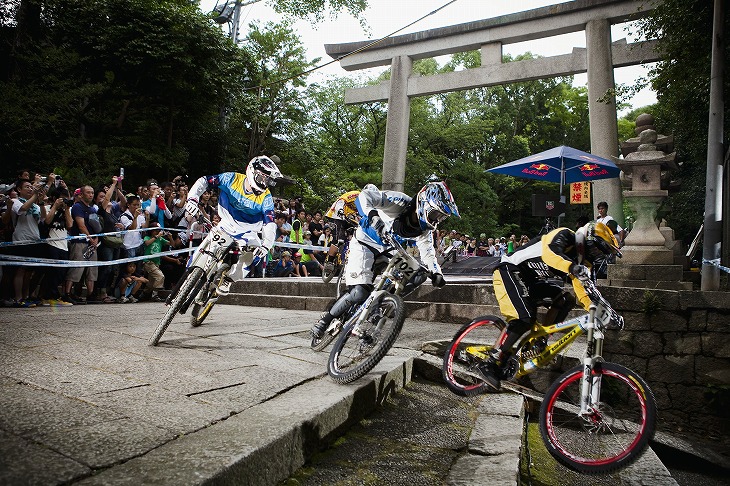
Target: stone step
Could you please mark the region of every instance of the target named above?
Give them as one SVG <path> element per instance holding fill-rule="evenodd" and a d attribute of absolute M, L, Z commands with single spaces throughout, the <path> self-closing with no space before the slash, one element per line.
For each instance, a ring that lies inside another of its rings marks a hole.
<path fill-rule="evenodd" d="M 693 286 L 692 282 L 678 281 L 641 280 L 630 280 L 614 279 L 612 278 L 607 281 L 607 285 L 614 287 L 622 287 L 644 289 L 678 290 L 692 290 Z"/>

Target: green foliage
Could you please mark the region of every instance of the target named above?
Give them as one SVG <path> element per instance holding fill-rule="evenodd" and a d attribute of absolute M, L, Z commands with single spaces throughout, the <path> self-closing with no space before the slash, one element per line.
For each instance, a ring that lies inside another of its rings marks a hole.
<path fill-rule="evenodd" d="M 668 223 L 678 235 L 685 235 L 685 244 L 695 235 L 701 223 L 704 212 L 709 101 L 710 60 L 712 40 L 713 2 L 704 0 L 665 0 L 658 3 L 650 17 L 638 22 L 639 33 L 648 38 L 657 38 L 660 51 L 666 59 L 657 64 L 650 74 L 652 87 L 657 93 L 658 102 L 650 113 L 655 116 L 657 132 L 674 135 L 677 159 L 681 164 L 680 170 L 673 176 L 682 182 L 679 191 L 670 195 L 665 211 Z M 723 137 L 726 141 L 730 136 L 730 104 L 725 102 Z M 725 74 L 723 92 L 730 93 L 730 77 Z M 724 33 L 730 32 L 730 16 L 726 14 L 724 20 Z M 724 48 L 724 65 L 730 64 L 730 49 Z"/>
<path fill-rule="evenodd" d="M 660 298 L 656 294 L 648 290 L 643 293 L 642 310 L 646 316 L 651 316 L 657 313 L 662 307 L 662 303 Z"/>

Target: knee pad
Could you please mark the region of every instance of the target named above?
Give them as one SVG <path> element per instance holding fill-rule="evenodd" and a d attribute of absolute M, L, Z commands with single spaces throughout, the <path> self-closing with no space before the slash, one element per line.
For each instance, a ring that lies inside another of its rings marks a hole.
<path fill-rule="evenodd" d="M 374 287 L 373 285 L 368 285 L 361 284 L 351 287 L 347 293 L 343 294 L 333 306 L 330 312 L 333 316 L 338 317 L 347 311 L 351 306 L 359 304 L 365 301 Z"/>

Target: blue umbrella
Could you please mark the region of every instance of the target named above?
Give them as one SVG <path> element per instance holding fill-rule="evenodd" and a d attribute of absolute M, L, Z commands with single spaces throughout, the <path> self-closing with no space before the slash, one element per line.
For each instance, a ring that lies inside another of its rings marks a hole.
<path fill-rule="evenodd" d="M 560 146 L 487 170 L 492 172 L 519 177 L 559 183 L 561 195 L 565 183 L 580 182 L 619 177 L 620 169 L 610 160 L 566 146 Z"/>

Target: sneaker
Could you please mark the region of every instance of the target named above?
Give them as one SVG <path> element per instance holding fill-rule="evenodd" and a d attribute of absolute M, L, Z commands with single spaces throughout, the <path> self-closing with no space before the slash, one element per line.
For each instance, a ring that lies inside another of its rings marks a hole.
<path fill-rule="evenodd" d="M 48 304 L 44 304 L 44 305 L 48 305 L 51 307 L 64 307 L 73 306 L 73 304 L 69 302 L 67 302 L 62 299 L 49 299 L 51 300 L 47 300 Z"/>
<path fill-rule="evenodd" d="M 495 390 L 500 390 L 501 386 L 501 370 L 497 362 L 491 358 L 477 365 L 477 370 L 479 374 L 488 386 L 489 386 Z"/>
<path fill-rule="evenodd" d="M 227 295 L 230 291 L 233 281 L 232 279 L 226 276 L 224 276 L 221 282 L 217 288 L 217 291 L 218 295 Z"/>
<path fill-rule="evenodd" d="M 40 304 L 37 304 L 37 306 L 47 307 L 52 306 L 51 301 L 52 300 L 46 299 L 41 299 Z"/>
<path fill-rule="evenodd" d="M 310 330 L 312 337 L 316 339 L 320 339 L 323 337 L 324 333 L 327 328 L 329 324 L 322 319 L 320 319 Z"/>
<path fill-rule="evenodd" d="M 74 305 L 82 305 L 86 304 L 86 300 L 80 297 L 68 294 L 61 297 L 62 300 L 72 303 Z"/>
<path fill-rule="evenodd" d="M 9 308 L 13 307 L 15 302 L 11 299 L 2 299 L 4 300 L 0 301 L 0 305 L 3 307 Z"/>
<path fill-rule="evenodd" d="M 127 303 L 136 303 L 140 300 L 138 299 L 132 295 L 130 295 L 130 296 L 125 299 L 127 299 Z"/>
<path fill-rule="evenodd" d="M 149 299 L 150 302 L 163 302 L 163 299 L 159 297 L 158 293 L 157 291 L 153 291 Z"/>
<path fill-rule="evenodd" d="M 116 302 L 119 303 L 128 303 L 129 301 L 130 300 L 126 297 L 119 297 Z"/>
<path fill-rule="evenodd" d="M 22 300 L 20 301 L 15 301 L 13 305 L 13 307 L 18 308 L 33 308 L 37 306 L 34 302 L 27 300 Z"/>

